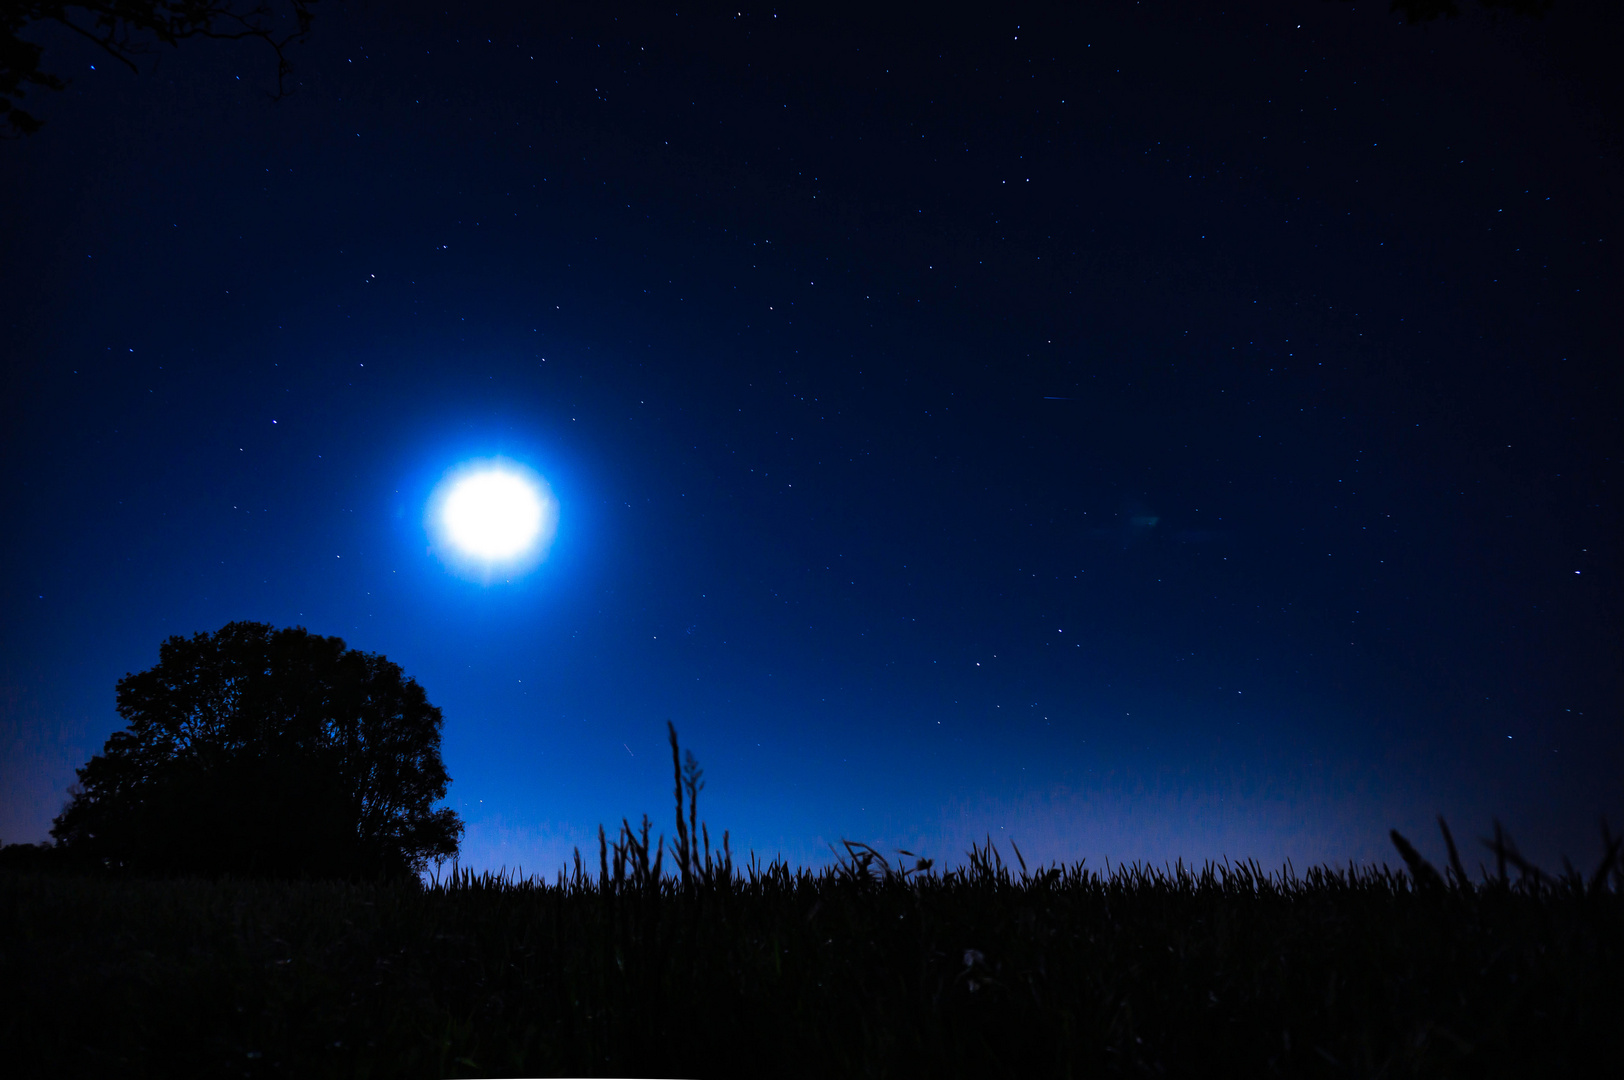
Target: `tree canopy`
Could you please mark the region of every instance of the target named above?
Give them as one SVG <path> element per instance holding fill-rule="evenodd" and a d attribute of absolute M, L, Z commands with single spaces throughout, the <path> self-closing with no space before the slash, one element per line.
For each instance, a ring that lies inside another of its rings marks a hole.
<path fill-rule="evenodd" d="M 434 807 L 451 782 L 440 757 L 441 712 L 399 667 L 382 656 L 348 649 L 342 639 L 250 622 L 232 622 L 216 633 L 166 639 L 155 668 L 126 676 L 117 683 L 117 711 L 127 724 L 78 773 L 71 800 L 50 830 L 65 854 L 79 861 L 141 873 L 184 873 L 303 877 L 405 876 L 455 854 L 463 826 L 452 809 Z"/>

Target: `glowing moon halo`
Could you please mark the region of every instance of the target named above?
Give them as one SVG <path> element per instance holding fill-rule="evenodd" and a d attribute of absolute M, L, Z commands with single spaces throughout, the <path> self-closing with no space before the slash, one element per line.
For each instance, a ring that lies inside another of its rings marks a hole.
<path fill-rule="evenodd" d="M 425 521 L 433 551 L 457 575 L 488 584 L 528 572 L 545 558 L 557 528 L 558 503 L 546 481 L 524 466 L 503 458 L 467 462 L 446 474 L 431 496 Z"/>

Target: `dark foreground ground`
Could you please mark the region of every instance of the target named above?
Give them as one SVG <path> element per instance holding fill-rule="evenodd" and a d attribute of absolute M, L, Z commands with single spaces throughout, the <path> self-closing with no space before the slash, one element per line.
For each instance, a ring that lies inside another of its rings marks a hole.
<path fill-rule="evenodd" d="M 132 880 L 0 872 L 0 1043 L 10 1076 L 479 1076 L 567 1074 L 641 1076 L 1056 1076 L 1105 1074 L 1344 1076 L 1558 1075 L 1615 1061 L 1624 985 L 1624 906 L 1616 881 L 1425 882 L 1383 870 L 1267 876 L 1248 866 L 1190 872 L 1009 872 L 982 851 L 967 872 L 874 875 L 878 862 L 815 875 L 777 866 L 682 884 L 638 868 L 635 853 L 608 890 L 582 877 L 548 886 L 463 877 L 435 886 Z"/>

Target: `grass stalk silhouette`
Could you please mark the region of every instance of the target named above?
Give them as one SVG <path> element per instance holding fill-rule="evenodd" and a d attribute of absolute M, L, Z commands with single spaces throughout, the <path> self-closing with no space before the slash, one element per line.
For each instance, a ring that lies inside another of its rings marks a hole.
<path fill-rule="evenodd" d="M 1034 865 L 1012 844 L 1013 866 L 989 836 L 946 870 L 918 855 L 843 839 L 830 864 L 813 870 L 751 855 L 735 866 L 726 833 L 718 853 L 696 808 L 704 774 L 671 729 L 677 838 L 670 845 L 646 815 L 600 834 L 596 873 L 578 851 L 552 881 L 451 866 L 423 884 L 116 879 L 6 870 L 0 876 L 0 1036 L 18 1073 L 465 1076 L 535 1075 L 1066 1076 L 1098 1073 L 1513 1076 L 1580 1067 L 1613 1051 L 1612 1025 L 1624 1001 L 1624 878 L 1619 839 L 1602 823 L 1603 857 L 1592 873 L 1546 873 L 1525 860 L 1500 824 L 1485 843 L 1496 865 L 1472 882 L 1441 818 L 1450 866 L 1440 874 L 1396 831 L 1392 837 L 1405 865 L 1266 870 L 1254 861 L 1091 868 L 1083 862 Z"/>

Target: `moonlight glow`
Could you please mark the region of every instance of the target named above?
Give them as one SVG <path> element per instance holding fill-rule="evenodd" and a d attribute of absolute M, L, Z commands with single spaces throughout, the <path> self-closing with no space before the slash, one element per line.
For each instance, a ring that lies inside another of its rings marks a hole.
<path fill-rule="evenodd" d="M 440 484 L 430 502 L 427 525 L 441 557 L 455 569 L 487 580 L 499 571 L 504 577 L 528 569 L 546 555 L 556 527 L 557 503 L 545 481 L 527 469 L 508 461 L 472 462 L 452 472 Z"/>

